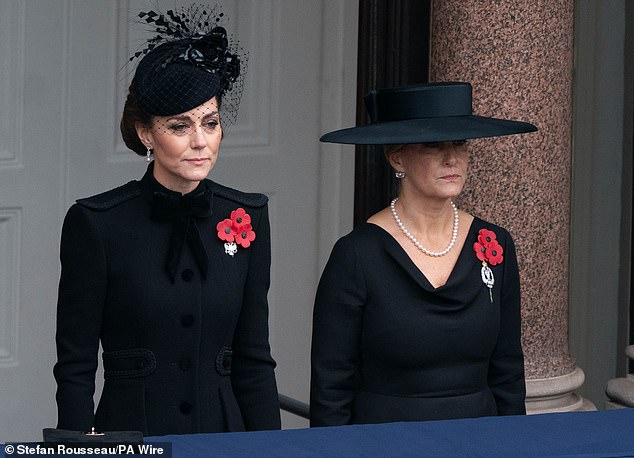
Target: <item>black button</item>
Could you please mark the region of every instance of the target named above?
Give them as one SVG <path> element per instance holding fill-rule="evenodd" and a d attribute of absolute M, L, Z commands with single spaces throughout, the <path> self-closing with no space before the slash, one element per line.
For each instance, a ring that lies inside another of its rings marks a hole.
<path fill-rule="evenodd" d="M 191 362 L 189 359 L 185 358 L 184 358 L 180 360 L 178 364 L 179 368 L 183 371 L 188 371 L 191 367 Z"/>
<path fill-rule="evenodd" d="M 182 272 L 181 277 L 185 282 L 189 282 L 193 279 L 194 275 L 194 272 L 190 269 L 186 269 Z"/>
<path fill-rule="evenodd" d="M 194 322 L 194 318 L 193 315 L 188 314 L 181 316 L 181 323 L 183 327 L 190 327 L 192 326 Z"/>
<path fill-rule="evenodd" d="M 179 407 L 181 412 L 184 414 L 188 414 L 191 413 L 192 409 L 192 405 L 187 402 L 182 402 Z"/>

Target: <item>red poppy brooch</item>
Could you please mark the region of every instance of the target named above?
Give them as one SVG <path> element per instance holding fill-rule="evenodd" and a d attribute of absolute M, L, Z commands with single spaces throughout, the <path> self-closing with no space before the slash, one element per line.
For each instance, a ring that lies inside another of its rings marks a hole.
<path fill-rule="evenodd" d="M 496 234 L 492 231 L 485 229 L 481 229 L 478 234 L 478 238 L 473 247 L 477 258 L 482 262 L 481 277 L 484 284 L 489 288 L 490 299 L 493 303 L 492 289 L 495 281 L 493 273 L 489 265 L 494 266 L 503 262 L 503 249 L 496 239 Z"/>
<path fill-rule="evenodd" d="M 217 224 L 216 228 L 218 237 L 225 242 L 225 253 L 233 257 L 237 253 L 238 245 L 244 248 L 248 248 L 256 237 L 255 233 L 252 228 L 250 215 L 241 207 L 231 212 L 230 218 L 225 219 Z"/>

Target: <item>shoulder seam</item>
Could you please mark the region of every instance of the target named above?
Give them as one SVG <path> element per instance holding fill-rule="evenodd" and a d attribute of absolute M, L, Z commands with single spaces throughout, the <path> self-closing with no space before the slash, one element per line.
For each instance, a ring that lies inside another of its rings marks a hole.
<path fill-rule="evenodd" d="M 116 188 L 94 196 L 76 200 L 77 204 L 95 210 L 107 210 L 140 195 L 141 191 L 137 181 L 131 181 Z"/>
<path fill-rule="evenodd" d="M 267 204 L 269 198 L 265 195 L 260 193 L 246 193 L 220 184 L 210 180 L 208 180 L 208 184 L 214 195 L 217 195 L 243 205 L 253 207 L 262 207 Z"/>

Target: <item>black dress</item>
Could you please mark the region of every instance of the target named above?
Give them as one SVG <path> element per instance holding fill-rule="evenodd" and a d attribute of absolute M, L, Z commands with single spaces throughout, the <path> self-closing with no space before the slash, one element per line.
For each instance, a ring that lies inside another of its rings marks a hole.
<path fill-rule="evenodd" d="M 190 195 L 182 196 L 163 187 L 153 178 L 151 165 L 143 179 L 91 198 L 80 200 L 69 209 L 62 231 L 61 252 L 62 269 L 59 290 L 56 337 L 58 358 L 54 371 L 57 384 L 58 428 L 86 431 L 95 425 L 98 430 L 139 430 L 148 435 L 271 429 L 280 427 L 279 407 L 272 360 L 268 340 L 268 313 L 267 292 L 269 287 L 270 241 L 267 201 L 264 195 L 242 193 L 205 179 Z M 216 225 L 241 206 L 251 216 L 256 238 L 248 248 L 239 247 L 233 257 L 225 252 L 224 241 L 219 238 Z M 93 404 L 99 342 L 103 346 L 104 388 L 96 413 Z"/>
<path fill-rule="evenodd" d="M 508 231 L 475 217 L 454 268 L 444 286 L 434 288 L 394 238 L 378 226 L 366 222 L 337 242 L 322 275 L 316 296 L 313 326 L 311 396 L 311 426 L 430 420 L 497 415 L 525 414 L 525 384 L 521 338 L 519 277 L 514 245 Z M 495 280 L 491 296 L 481 277 L 482 264 L 476 257 L 473 245 L 481 228 L 493 230 L 504 251 L 503 263 L 491 267 Z"/>

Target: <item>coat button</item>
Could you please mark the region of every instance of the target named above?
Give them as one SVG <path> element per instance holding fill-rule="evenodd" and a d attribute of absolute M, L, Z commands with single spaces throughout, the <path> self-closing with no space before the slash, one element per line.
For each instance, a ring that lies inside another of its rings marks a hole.
<path fill-rule="evenodd" d="M 191 362 L 189 359 L 185 358 L 184 358 L 180 360 L 178 364 L 179 368 L 183 371 L 188 371 L 191 367 Z"/>
<path fill-rule="evenodd" d="M 192 281 L 192 280 L 194 276 L 194 272 L 190 269 L 185 269 L 181 274 L 181 279 L 182 277 L 183 281 L 188 282 Z"/>
<path fill-rule="evenodd" d="M 188 414 L 191 413 L 192 409 L 192 405 L 190 403 L 186 402 L 182 402 L 179 407 L 180 411 L 184 414 Z"/>
<path fill-rule="evenodd" d="M 192 326 L 194 322 L 194 318 L 193 315 L 188 314 L 181 316 L 181 322 L 182 326 L 187 328 Z"/>

